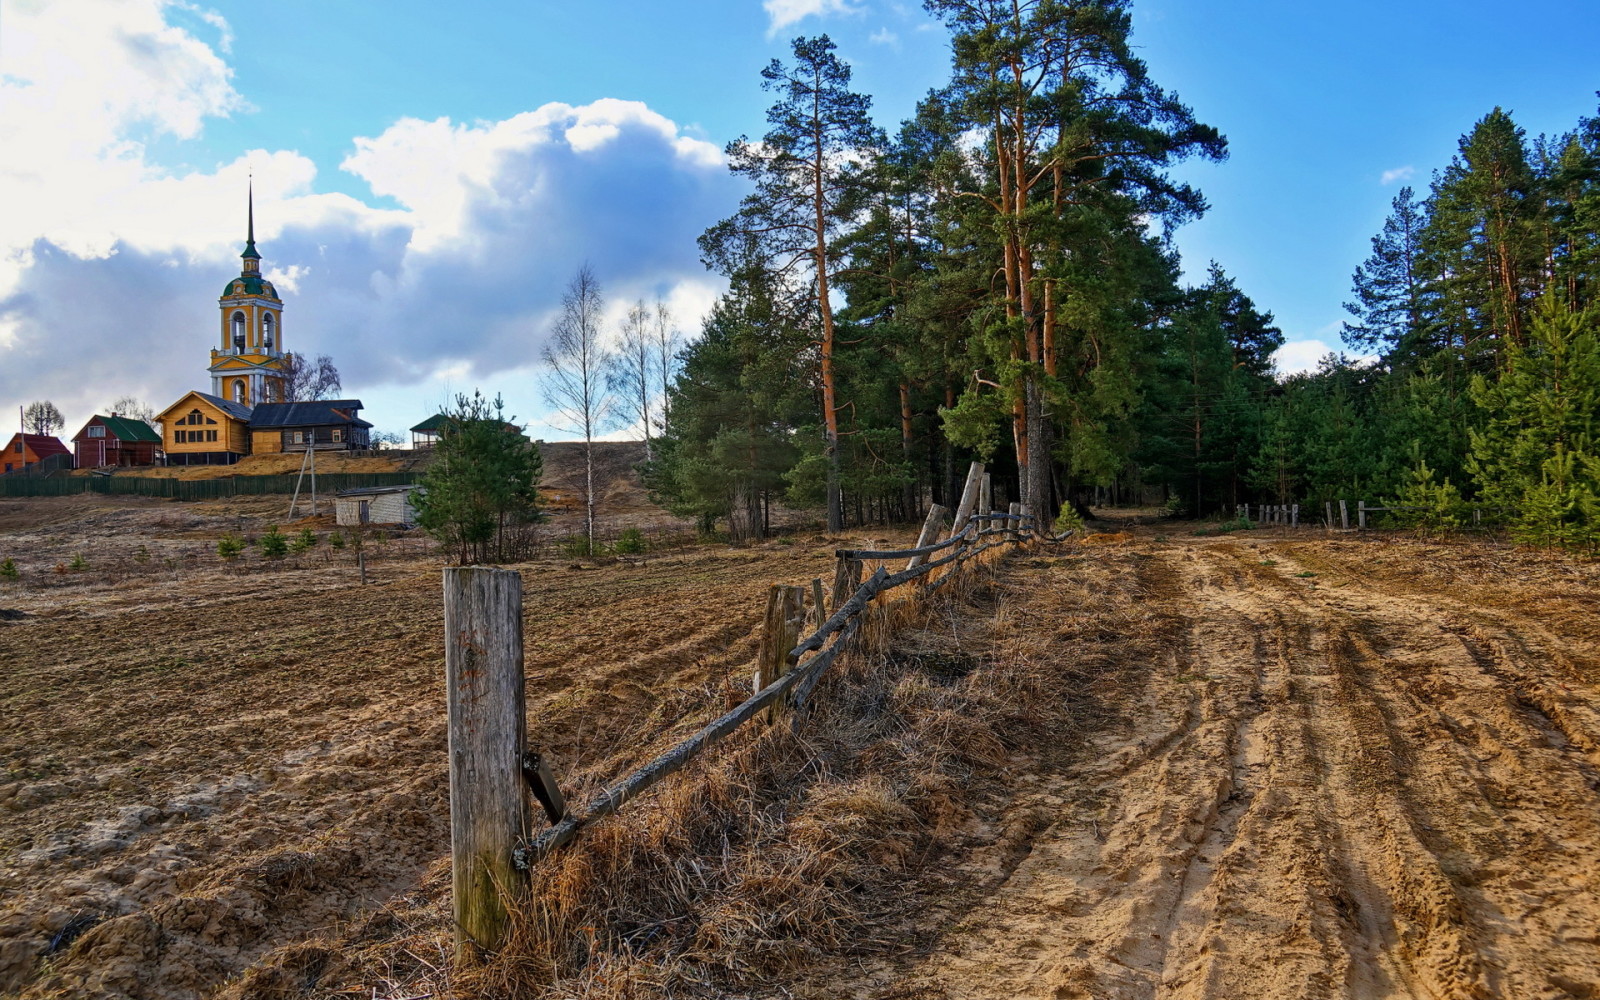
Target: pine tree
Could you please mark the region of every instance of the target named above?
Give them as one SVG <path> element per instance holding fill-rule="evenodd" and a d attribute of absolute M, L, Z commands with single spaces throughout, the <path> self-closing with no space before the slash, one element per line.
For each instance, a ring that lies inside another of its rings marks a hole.
<path fill-rule="evenodd" d="M 1205 202 L 1194 188 L 1171 181 L 1164 168 L 1191 154 L 1221 160 L 1227 146 L 1216 130 L 1196 123 L 1189 109 L 1155 85 L 1128 43 L 1132 23 L 1126 0 L 927 0 L 924 7 L 942 18 L 953 31 L 955 74 L 946 100 L 965 128 L 982 134 L 984 143 L 973 150 L 984 183 L 971 196 L 970 226 L 975 238 L 995 242 L 1005 283 L 1002 309 L 987 310 L 983 333 L 1012 413 L 1012 434 L 1023 475 L 1023 497 L 1037 512 L 1050 513 L 1053 482 L 1047 410 L 1052 396 L 1071 409 L 1062 389 L 1046 384 L 1061 371 L 1061 306 L 1074 292 L 1051 265 L 1106 234 L 1125 231 L 1124 221 L 1135 216 L 1172 226 L 1201 213 Z"/>
<path fill-rule="evenodd" d="M 1443 300 L 1437 320 L 1445 336 L 1442 345 L 1470 359 L 1482 352 L 1502 361 L 1509 346 L 1525 343 L 1527 310 L 1538 294 L 1541 265 L 1537 221 L 1542 208 L 1523 130 L 1498 107 L 1461 139 L 1459 156 L 1435 179 L 1428 206 L 1429 220 L 1421 239 L 1427 268 Z"/>
<path fill-rule="evenodd" d="M 1385 355 L 1416 352 L 1423 328 L 1423 285 L 1421 263 L 1421 240 L 1425 219 L 1411 187 L 1403 187 L 1392 201 L 1391 212 L 1380 234 L 1372 238 L 1372 255 L 1353 273 L 1351 286 L 1356 299 L 1343 306 L 1358 322 L 1343 324 L 1343 342 L 1358 351 Z"/>
<path fill-rule="evenodd" d="M 1565 545 L 1589 538 L 1600 526 L 1584 523 L 1589 497 L 1600 491 L 1594 474 L 1600 459 L 1595 436 L 1600 415 L 1600 309 L 1571 312 L 1556 294 L 1549 294 L 1541 302 L 1530 329 L 1528 344 L 1510 346 L 1504 371 L 1492 380 L 1481 375 L 1474 379 L 1471 395 L 1485 413 L 1484 426 L 1472 434 L 1472 452 L 1467 464 L 1484 501 L 1509 515 L 1514 526 L 1525 538 L 1538 544 Z"/>
<path fill-rule="evenodd" d="M 705 532 L 724 518 L 734 541 L 762 537 L 766 531 L 765 503 L 782 490 L 800 457 L 793 432 L 816 418 L 809 412 L 813 399 L 804 351 L 806 335 L 784 320 L 759 268 L 745 271 L 707 317 L 701 336 L 682 351 L 682 367 L 670 391 L 672 420 L 658 445 L 656 460 L 647 467 L 645 479 L 654 496 L 676 514 L 697 518 Z"/>
<path fill-rule="evenodd" d="M 838 345 L 830 288 L 841 259 L 837 242 L 868 196 L 866 169 L 871 151 L 884 143 L 882 134 L 869 118 L 870 98 L 850 90 L 851 69 L 835 55 L 836 45 L 826 35 L 793 41 L 794 64 L 788 68 L 776 59 L 762 72 L 764 88 L 780 94 L 766 115 L 770 128 L 758 143 L 741 137 L 726 148 L 732 172 L 750 180 L 756 189 L 742 201 L 739 213 L 708 230 L 699 241 L 707 263 L 731 276 L 752 249 L 776 273 L 786 275 L 799 263 L 805 266 L 806 295 L 814 323 L 821 402 L 829 530 L 842 529 L 840 484 L 839 417 L 843 408 L 834 367 Z"/>
<path fill-rule="evenodd" d="M 472 397 L 458 394 L 455 406 L 445 413 L 446 420 L 431 462 L 421 480 L 422 489 L 412 495 L 419 525 L 454 554 L 461 565 L 500 561 L 523 555 L 516 543 L 519 529 L 539 519 L 537 486 L 543 469 L 539 449 L 505 415 L 501 398 L 490 401 L 475 391 Z"/>

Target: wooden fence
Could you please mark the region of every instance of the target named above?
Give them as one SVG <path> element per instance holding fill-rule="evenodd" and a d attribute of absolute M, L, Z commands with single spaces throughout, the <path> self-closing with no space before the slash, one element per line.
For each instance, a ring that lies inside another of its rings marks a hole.
<path fill-rule="evenodd" d="M 774 585 L 769 592 L 753 695 L 673 748 L 621 780 L 576 813 L 569 813 L 547 760 L 528 751 L 522 704 L 521 580 L 515 571 L 476 567 L 446 568 L 444 578 L 454 909 L 458 959 L 499 947 L 509 928 L 510 898 L 526 890 L 529 868 L 547 854 L 573 842 L 583 830 L 615 812 L 707 749 L 756 718 L 776 721 L 787 711 L 798 728 L 803 710 L 827 669 L 848 649 L 872 604 L 890 591 L 921 581 L 921 594 L 932 593 L 955 577 L 963 564 L 992 549 L 1036 539 L 1063 541 L 1039 529 L 1030 513 L 1014 504 L 1009 512 L 983 511 L 977 504 L 990 490 L 981 463 L 973 463 L 960 506 L 944 541 L 935 541 L 947 512 L 937 505 L 930 511 L 916 546 L 901 550 L 838 550 L 831 600 L 825 609 L 823 581 L 813 580 L 809 588 Z M 541 803 L 551 825 L 531 838 L 528 791 Z M 903 560 L 906 568 L 891 572 L 884 562 Z M 868 562 L 881 563 L 866 580 L 861 579 Z M 813 632 L 800 638 L 805 622 L 818 622 Z M 811 597 L 811 615 L 804 610 L 806 595 Z"/>
<path fill-rule="evenodd" d="M 1233 516 L 1263 524 L 1294 527 L 1300 527 L 1300 505 L 1259 505 L 1243 504 L 1233 507 Z M 1341 499 L 1336 501 L 1325 501 L 1323 525 L 1331 530 L 1336 525 L 1343 531 L 1351 528 L 1351 509 L 1349 501 Z M 1425 510 L 1429 508 L 1415 506 L 1370 504 L 1364 500 L 1357 500 L 1355 506 L 1356 526 L 1363 531 L 1369 527 L 1368 515 L 1376 513 Z M 1482 509 L 1473 509 L 1473 525 L 1482 525 Z"/>
<path fill-rule="evenodd" d="M 84 493 L 120 494 L 170 498 L 189 501 L 214 499 L 239 495 L 293 494 L 298 477 L 294 475 L 255 476 L 230 476 L 211 479 L 183 480 L 174 478 L 118 475 L 97 476 L 29 478 L 0 477 L 0 496 L 40 497 L 73 495 Z M 347 489 L 404 485 L 416 482 L 415 473 L 329 473 L 316 475 L 319 492 L 329 494 Z"/>

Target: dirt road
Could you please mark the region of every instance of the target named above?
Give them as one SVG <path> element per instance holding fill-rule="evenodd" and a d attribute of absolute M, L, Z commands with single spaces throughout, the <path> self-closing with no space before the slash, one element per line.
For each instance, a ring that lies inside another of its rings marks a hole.
<path fill-rule="evenodd" d="M 1229 998 L 1587 998 L 1600 996 L 1600 648 L 1594 570 L 1539 556 L 1405 541 L 1210 538 L 1154 543 L 1150 534 L 1081 563 L 1036 570 L 1019 588 L 1038 592 L 1008 618 L 1046 632 L 1082 613 L 1068 597 L 1098 578 L 1111 603 L 1139 609 L 1143 661 L 1113 665 L 1114 688 L 1103 695 L 1115 720 L 1059 768 L 1042 763 L 997 822 L 1032 832 L 977 852 L 970 867 L 983 888 L 939 914 L 932 953 L 877 996 L 1224 999 Z M 1079 651 L 1112 659 L 1129 637 L 1107 634 Z"/>

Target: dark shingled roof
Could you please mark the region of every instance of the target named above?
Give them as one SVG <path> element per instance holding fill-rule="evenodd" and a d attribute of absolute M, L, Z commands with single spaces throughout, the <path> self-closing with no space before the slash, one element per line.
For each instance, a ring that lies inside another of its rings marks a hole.
<path fill-rule="evenodd" d="M 231 401 L 206 393 L 196 391 L 193 393 L 211 404 L 221 409 L 230 416 L 242 421 L 250 421 L 252 412 L 250 408 L 236 402 Z"/>
<path fill-rule="evenodd" d="M 359 399 L 322 400 L 287 403 L 264 403 L 255 407 L 250 421 L 252 429 L 264 429 L 347 424 L 362 427 L 373 426 L 358 417 L 357 412 L 364 406 Z"/>

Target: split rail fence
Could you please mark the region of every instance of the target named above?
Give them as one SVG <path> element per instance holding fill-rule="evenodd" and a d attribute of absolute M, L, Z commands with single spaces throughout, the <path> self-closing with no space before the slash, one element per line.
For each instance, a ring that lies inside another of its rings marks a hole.
<path fill-rule="evenodd" d="M 529 749 L 525 724 L 521 579 L 516 571 L 477 567 L 446 568 L 443 575 L 449 741 L 453 895 L 457 957 L 464 960 L 499 947 L 508 931 L 511 900 L 528 886 L 528 869 L 545 855 L 572 843 L 584 829 L 608 816 L 752 720 L 777 721 L 788 711 L 798 728 L 806 705 L 824 674 L 849 647 L 869 608 L 883 595 L 921 580 L 921 594 L 934 592 L 954 578 L 964 564 L 992 548 L 1035 540 L 1062 541 L 1039 528 L 1035 517 L 1018 503 L 1005 512 L 991 510 L 989 477 L 976 461 L 970 468 L 962 498 L 944 540 L 935 540 L 943 529 L 948 509 L 933 505 L 914 548 L 898 550 L 839 549 L 830 603 L 825 607 L 822 580 L 805 587 L 770 587 L 751 697 L 606 790 L 579 812 L 569 812 L 548 759 Z M 542 805 L 551 825 L 533 837 L 529 792 Z M 906 567 L 893 572 L 880 563 L 903 560 Z M 803 639 L 800 632 L 810 620 L 817 624 Z M 867 563 L 881 564 L 863 581 Z"/>

